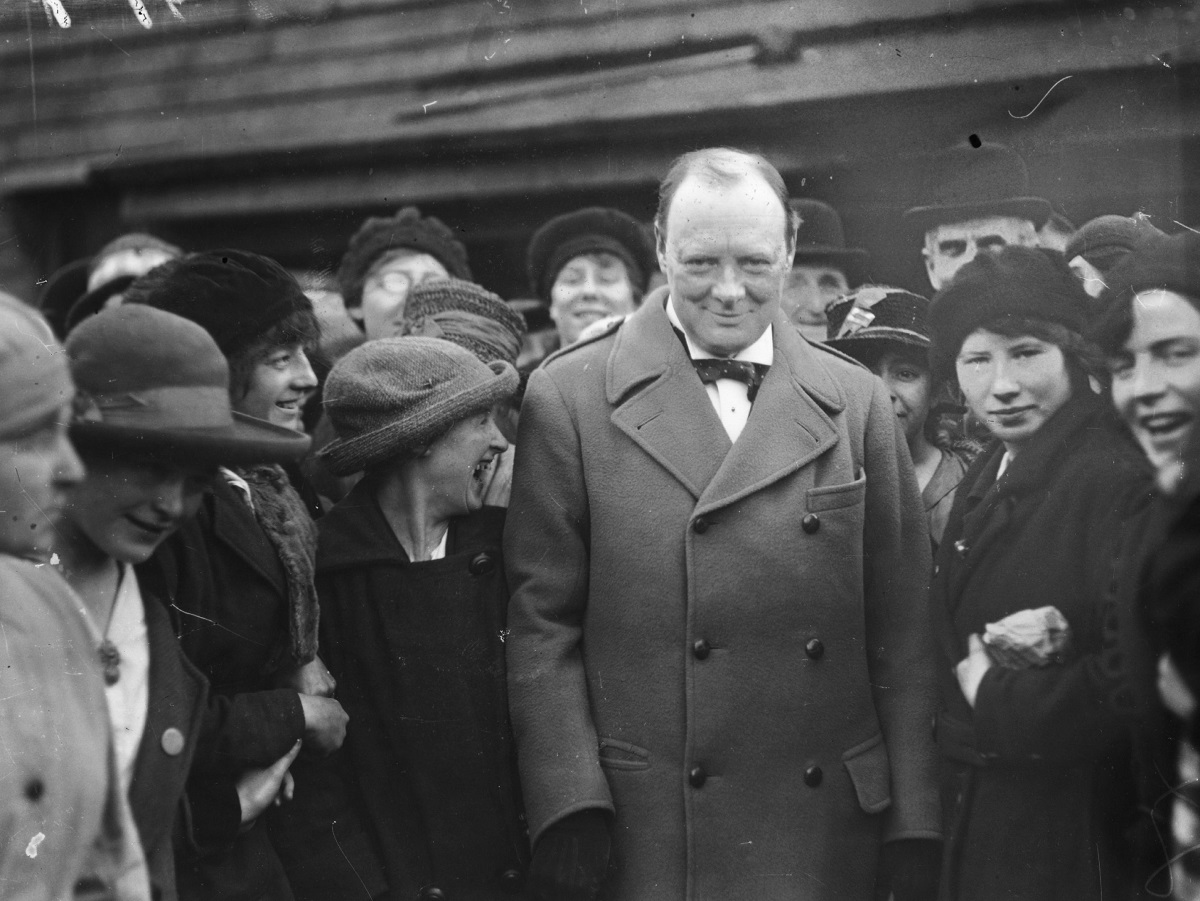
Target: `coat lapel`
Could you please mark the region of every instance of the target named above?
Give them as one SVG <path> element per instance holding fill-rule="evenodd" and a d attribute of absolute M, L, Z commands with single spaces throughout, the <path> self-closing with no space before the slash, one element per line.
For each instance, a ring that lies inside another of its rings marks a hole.
<path fill-rule="evenodd" d="M 213 487 L 213 535 L 269 582 L 281 596 L 287 597 L 286 579 L 274 548 L 270 544 L 244 500 L 218 475 Z M 264 564 L 268 560 L 276 564 L 272 567 Z"/>

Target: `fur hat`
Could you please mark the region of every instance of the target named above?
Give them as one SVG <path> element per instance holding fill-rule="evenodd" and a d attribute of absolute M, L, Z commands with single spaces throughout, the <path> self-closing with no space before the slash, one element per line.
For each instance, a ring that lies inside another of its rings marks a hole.
<path fill-rule="evenodd" d="M 451 276 L 470 281 L 472 277 L 468 262 L 466 248 L 443 222 L 432 216 L 422 217 L 417 207 L 409 206 L 401 209 L 392 217 L 369 217 L 351 238 L 338 270 L 338 279 L 345 304 L 350 309 L 362 304 L 362 289 L 367 276 L 379 260 L 390 252 L 405 249 L 427 254 L 439 260 Z"/>
<path fill-rule="evenodd" d="M 526 330 L 524 319 L 499 297 L 474 283 L 453 278 L 426 281 L 414 287 L 405 305 L 403 334 L 446 339 L 469 350 L 487 364 L 496 359 L 515 365 Z"/>
<path fill-rule="evenodd" d="M 929 311 L 930 335 L 932 340 L 931 365 L 935 379 L 950 378 L 954 372 L 954 362 L 965 339 L 978 328 L 1006 316 L 1027 317 L 1057 323 L 1078 334 L 1084 331 L 1093 303 L 1059 252 L 1037 247 L 1007 246 L 995 252 L 981 253 L 961 268 L 951 283 L 934 296 Z"/>
<path fill-rule="evenodd" d="M 1028 172 L 1024 160 L 1014 151 L 1004 145 L 984 143 L 980 147 L 957 146 L 934 157 L 925 174 L 925 203 L 907 210 L 903 215 L 904 223 L 922 236 L 936 225 L 995 216 L 1010 216 L 1031 221 L 1035 229 L 1042 227 L 1052 213 L 1051 204 L 1043 198 L 1028 196 Z"/>
<path fill-rule="evenodd" d="M 0 441 L 20 436 L 71 401 L 75 392 L 65 357 L 48 324 L 40 313 L 10 295 L 0 292 L 0 382 L 5 388 L 0 394 Z"/>
<path fill-rule="evenodd" d="M 656 256 L 653 242 L 647 229 L 633 217 L 616 209 L 599 207 L 589 207 L 558 216 L 543 224 L 533 235 L 527 253 L 527 269 L 532 291 L 548 304 L 553 285 L 561 269 L 571 260 L 584 254 L 606 252 L 618 257 L 626 266 L 630 280 L 639 294 L 644 293 L 651 274 L 656 268 Z"/>
<path fill-rule="evenodd" d="M 1127 217 L 1116 215 L 1104 215 L 1089 221 L 1079 228 L 1065 247 L 1065 257 L 1069 261 L 1080 255 L 1102 273 L 1106 274 L 1144 243 L 1165 239 L 1167 235 L 1151 224 L 1147 218 L 1140 216 Z"/>
<path fill-rule="evenodd" d="M 328 470 L 338 476 L 348 475 L 424 446 L 457 422 L 512 396 L 518 385 L 518 375 L 511 364 L 498 360 L 486 365 L 470 351 L 442 339 L 412 336 L 372 340 L 347 354 L 333 368 L 325 385 L 324 404 L 338 438 L 317 453 Z"/>
<path fill-rule="evenodd" d="M 827 309 L 829 339 L 827 344 L 863 362 L 863 353 L 883 349 L 884 345 L 897 344 L 927 350 L 930 345 L 928 322 L 929 299 L 898 288 L 871 285 L 862 287 Z"/>
<path fill-rule="evenodd" d="M 254 343 L 273 327 L 299 311 L 315 317 L 312 304 L 294 277 L 275 261 L 265 256 L 241 250 L 226 249 L 192 254 L 165 263 L 134 282 L 125 293 L 124 305 L 145 304 L 186 318 L 204 327 L 226 357 L 233 357 Z"/>
<path fill-rule="evenodd" d="M 76 415 L 71 424 L 71 439 L 80 447 L 143 452 L 157 457 L 228 465 L 296 460 L 305 455 L 310 443 L 307 435 L 232 411 L 229 396 L 229 369 L 224 355 L 204 328 L 186 319 L 142 304 L 127 304 L 98 313 L 77 326 L 65 344 L 77 390 Z"/>
<path fill-rule="evenodd" d="M 794 265 L 828 265 L 842 270 L 851 285 L 860 285 L 869 254 L 863 249 L 846 247 L 842 223 L 839 215 L 833 207 L 820 201 L 809 199 L 793 199 L 788 203 L 792 210 L 798 214 L 800 222 L 797 232 Z"/>

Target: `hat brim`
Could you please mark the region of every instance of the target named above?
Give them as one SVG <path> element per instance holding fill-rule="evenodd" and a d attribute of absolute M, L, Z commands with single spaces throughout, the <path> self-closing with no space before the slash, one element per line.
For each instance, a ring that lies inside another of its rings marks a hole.
<path fill-rule="evenodd" d="M 83 320 L 101 311 L 112 297 L 125 291 L 136 279 L 133 275 L 124 275 L 115 278 L 86 293 L 70 307 L 66 314 L 65 321 L 65 328 L 68 333 Z"/>
<path fill-rule="evenodd" d="M 1036 229 L 1040 229 L 1050 217 L 1052 210 L 1050 203 L 1046 199 L 1035 197 L 1017 197 L 997 200 L 984 200 L 958 204 L 918 206 L 905 211 L 902 218 L 905 224 L 914 231 L 923 234 L 937 225 L 996 216 L 1010 216 L 1031 221 Z"/>
<path fill-rule="evenodd" d="M 117 450 L 142 454 L 158 459 L 207 465 L 236 465 L 256 463 L 281 463 L 297 461 L 306 455 L 312 440 L 305 434 L 234 411 L 232 424 L 228 427 L 204 428 L 145 428 L 87 420 L 75 420 L 70 427 L 70 437 L 79 448 L 95 450 Z"/>
<path fill-rule="evenodd" d="M 928 351 L 931 346 L 931 340 L 917 332 L 893 327 L 869 327 L 844 338 L 826 340 L 825 344 L 851 356 L 855 356 L 857 352 L 865 348 L 876 348 L 886 344 L 896 344 Z"/>

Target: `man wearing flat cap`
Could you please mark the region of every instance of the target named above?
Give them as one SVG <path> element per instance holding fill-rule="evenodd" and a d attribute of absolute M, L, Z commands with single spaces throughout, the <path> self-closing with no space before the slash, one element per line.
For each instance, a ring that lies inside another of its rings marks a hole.
<path fill-rule="evenodd" d="M 756 155 L 722 148 L 694 152 L 678 159 L 662 183 L 656 226 L 658 260 L 668 282 L 623 323 L 558 353 L 532 373 L 525 399 L 505 548 L 512 597 L 507 638 L 510 702 L 533 852 L 527 886 L 533 897 L 616 901 L 872 899 L 878 886 L 901 900 L 930 897 L 940 845 L 933 737 L 934 678 L 926 596 L 929 550 L 916 481 L 883 384 L 845 357 L 804 342 L 779 309 L 795 246 L 795 225 L 781 177 Z"/>

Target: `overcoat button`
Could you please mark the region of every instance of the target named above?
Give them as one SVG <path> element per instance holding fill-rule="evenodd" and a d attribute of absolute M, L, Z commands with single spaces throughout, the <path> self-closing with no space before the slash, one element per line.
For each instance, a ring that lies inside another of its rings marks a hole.
<path fill-rule="evenodd" d="M 503 891 L 510 893 L 515 893 L 519 891 L 523 882 L 523 875 L 520 869 L 515 868 L 511 868 L 504 871 L 500 877 L 500 881 Z"/>
<path fill-rule="evenodd" d="M 814 534 L 820 529 L 820 519 L 815 513 L 808 513 L 802 518 L 801 525 L 804 532 L 808 534 Z"/>
<path fill-rule="evenodd" d="M 807 786 L 811 788 L 815 788 L 821 784 L 823 777 L 823 771 L 819 766 L 813 765 L 805 769 L 803 776 L 804 781 Z"/>
<path fill-rule="evenodd" d="M 495 567 L 495 562 L 493 557 L 485 551 L 475 556 L 471 561 L 469 565 L 469 571 L 474 575 L 483 575 L 492 571 Z"/>
<path fill-rule="evenodd" d="M 693 644 L 692 650 L 695 658 L 699 660 L 705 660 L 709 655 L 711 648 L 709 644 L 705 639 L 701 638 L 696 640 Z"/>
<path fill-rule="evenodd" d="M 37 802 L 42 798 L 45 788 L 43 781 L 39 778 L 33 777 L 26 782 L 24 789 L 25 797 L 31 802 Z"/>
<path fill-rule="evenodd" d="M 813 638 L 806 643 L 805 648 L 805 652 L 810 659 L 815 660 L 820 659 L 824 653 L 824 646 L 822 641 L 818 638 Z"/>
<path fill-rule="evenodd" d="M 437 887 L 433 886 L 428 886 L 420 890 L 418 897 L 420 901 L 445 901 L 446 895 L 444 891 Z"/>
<path fill-rule="evenodd" d="M 709 526 L 709 522 L 701 516 L 693 522 L 693 530 L 698 534 L 704 534 L 707 530 Z"/>
<path fill-rule="evenodd" d="M 696 766 L 689 771 L 688 778 L 691 786 L 698 789 L 704 785 L 707 779 L 707 775 L 702 767 Z"/>
<path fill-rule="evenodd" d="M 961 539 L 954 541 L 954 547 L 957 553 L 962 556 L 966 555 L 968 551 L 968 547 L 965 541 Z"/>
<path fill-rule="evenodd" d="M 183 751 L 185 744 L 184 734 L 178 728 L 170 727 L 163 732 L 161 739 L 161 746 L 164 752 L 170 756 L 177 756 Z"/>

